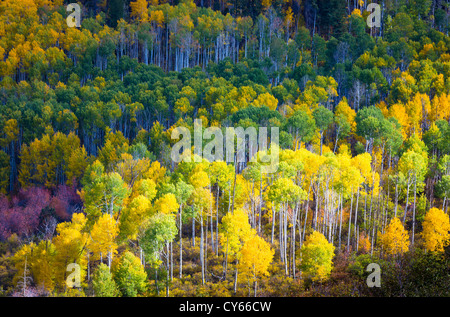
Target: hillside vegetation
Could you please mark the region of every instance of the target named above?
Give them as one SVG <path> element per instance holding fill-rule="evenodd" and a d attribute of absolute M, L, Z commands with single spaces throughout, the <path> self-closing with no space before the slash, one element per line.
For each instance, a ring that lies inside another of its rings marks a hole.
<path fill-rule="evenodd" d="M 448 2 L 438 0 L 379 1 L 380 27 L 367 23 L 369 1 L 311 0 L 148 0 L 102 0 L 80 1 L 81 27 L 68 27 L 65 0 L 4 0 L 0 2 L 0 293 L 4 296 L 450 296 L 450 125 L 450 47 Z M 266 127 L 273 142 L 278 127 L 278 144 L 271 142 L 270 151 L 260 147 L 254 157 L 247 149 L 245 162 L 207 159 L 198 155 L 200 147 L 208 147 L 209 138 L 197 145 L 194 134 L 210 127 L 217 127 L 224 133 L 229 127 Z M 191 161 L 175 162 L 170 152 L 179 140 L 171 136 L 182 127 L 190 131 L 194 153 L 186 152 Z M 275 173 L 262 173 L 268 154 L 278 151 L 279 164 Z M 381 287 L 369 287 L 367 267 L 380 266 Z M 195 126 L 194 119 L 201 119 L 202 127 Z"/>

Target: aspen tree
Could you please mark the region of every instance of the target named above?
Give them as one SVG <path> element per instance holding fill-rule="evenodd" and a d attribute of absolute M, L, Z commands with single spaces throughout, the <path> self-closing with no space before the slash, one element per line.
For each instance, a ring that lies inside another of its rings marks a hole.
<path fill-rule="evenodd" d="M 426 249 L 432 252 L 444 252 L 444 247 L 448 245 L 450 241 L 450 227 L 449 216 L 441 210 L 437 208 L 431 208 L 427 213 L 423 222 L 423 231 L 421 235 L 423 237 Z"/>

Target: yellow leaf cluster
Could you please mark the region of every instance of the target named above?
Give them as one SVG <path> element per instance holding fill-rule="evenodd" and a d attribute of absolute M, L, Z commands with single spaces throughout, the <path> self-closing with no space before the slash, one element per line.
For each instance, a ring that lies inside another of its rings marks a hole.
<path fill-rule="evenodd" d="M 250 278 L 255 279 L 262 275 L 268 275 L 268 270 L 269 266 L 272 261 L 274 254 L 274 250 L 271 248 L 269 243 L 259 236 L 255 234 L 245 242 L 240 252 L 239 270 L 244 276 L 248 275 Z"/>
<path fill-rule="evenodd" d="M 385 231 L 385 233 L 380 235 L 380 242 L 383 249 L 388 255 L 400 255 L 408 251 L 409 245 L 409 237 L 408 233 L 404 228 L 399 218 L 395 217 L 390 222 Z"/>
<path fill-rule="evenodd" d="M 137 19 L 141 22 L 147 22 L 149 21 L 148 8 L 148 4 L 147 0 L 138 0 L 130 2 L 131 13 L 131 17 L 133 17 Z"/>
<path fill-rule="evenodd" d="M 89 250 L 94 254 L 94 259 L 99 259 L 100 256 L 105 257 L 109 254 L 111 258 L 117 253 L 117 245 L 115 241 L 119 231 L 118 227 L 114 218 L 109 215 L 105 213 L 99 218 L 92 228 L 88 245 Z"/>
<path fill-rule="evenodd" d="M 424 220 L 423 224 L 423 228 L 422 237 L 423 237 L 426 249 L 432 252 L 440 252 L 444 251 L 444 247 L 450 243 L 450 225 L 449 216 L 441 210 L 437 208 L 431 208 L 427 213 Z"/>

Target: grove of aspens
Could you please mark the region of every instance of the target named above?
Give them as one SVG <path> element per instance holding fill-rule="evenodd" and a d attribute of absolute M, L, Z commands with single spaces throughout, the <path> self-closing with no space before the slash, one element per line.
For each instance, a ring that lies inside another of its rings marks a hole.
<path fill-rule="evenodd" d="M 446 0 L 100 0 L 0 0 L 0 296 L 11 297 L 379 297 L 450 296 L 450 2 Z M 268 148 L 253 153 L 246 146 L 243 160 L 208 159 L 199 154 L 212 140 L 204 137 L 201 145 L 193 141 L 195 129 L 202 131 L 214 126 L 225 135 L 229 128 L 268 128 Z M 181 139 L 172 137 L 179 127 L 190 131 L 193 147 L 185 149 L 183 162 L 173 161 L 173 147 Z M 262 173 L 270 152 L 278 155 L 276 172 Z M 67 6 L 77 3 L 78 18 Z M 372 280 L 370 268 L 378 268 L 380 273 Z M 276 144 L 274 138 L 271 131 L 279 131 Z M 81 25 L 69 24 L 72 17 Z M 193 124 L 199 118 L 203 126 Z"/>

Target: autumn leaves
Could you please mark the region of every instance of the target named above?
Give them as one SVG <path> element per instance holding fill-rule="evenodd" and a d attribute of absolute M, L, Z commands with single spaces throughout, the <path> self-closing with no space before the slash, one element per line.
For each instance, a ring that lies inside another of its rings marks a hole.
<path fill-rule="evenodd" d="M 437 208 L 431 208 L 427 213 L 422 224 L 423 228 L 421 235 L 423 239 L 422 243 L 426 250 L 432 252 L 444 252 L 444 247 L 448 245 L 450 241 L 450 227 L 449 216 L 441 210 Z M 385 232 L 380 235 L 380 243 L 383 250 L 387 255 L 401 255 L 409 250 L 410 242 L 410 237 L 399 218 L 393 218 L 385 230 Z"/>

